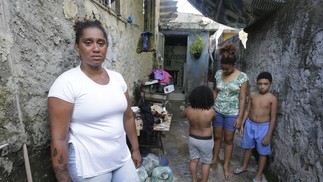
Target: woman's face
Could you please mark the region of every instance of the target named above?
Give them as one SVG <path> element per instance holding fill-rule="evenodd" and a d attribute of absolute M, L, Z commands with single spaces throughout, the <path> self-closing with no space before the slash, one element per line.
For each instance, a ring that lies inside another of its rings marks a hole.
<path fill-rule="evenodd" d="M 221 67 L 223 75 L 229 75 L 234 72 L 235 68 L 235 66 L 231 64 L 221 64 Z"/>
<path fill-rule="evenodd" d="M 106 39 L 105 38 L 103 32 L 98 28 L 94 27 L 90 27 L 83 30 L 83 33 L 78 44 L 75 45 L 75 47 L 78 53 L 79 53 L 82 60 L 82 64 L 84 64 L 93 67 L 97 67 L 101 66 L 106 56 L 108 44 Z"/>

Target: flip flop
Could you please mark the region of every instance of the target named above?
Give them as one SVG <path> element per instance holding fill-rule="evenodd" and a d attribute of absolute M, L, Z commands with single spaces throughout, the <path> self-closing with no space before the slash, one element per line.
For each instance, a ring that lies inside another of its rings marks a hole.
<path fill-rule="evenodd" d="M 237 175 L 247 172 L 249 171 L 246 169 L 244 169 L 236 168 L 233 173 Z"/>

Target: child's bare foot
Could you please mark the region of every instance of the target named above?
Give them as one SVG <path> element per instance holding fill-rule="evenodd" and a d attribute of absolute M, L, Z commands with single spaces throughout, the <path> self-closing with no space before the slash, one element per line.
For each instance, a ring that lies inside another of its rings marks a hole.
<path fill-rule="evenodd" d="M 228 169 L 224 169 L 224 177 L 227 179 L 232 177 L 235 175 Z"/>
<path fill-rule="evenodd" d="M 192 182 L 199 182 L 199 180 L 197 179 L 193 180 L 195 179 L 192 179 Z"/>

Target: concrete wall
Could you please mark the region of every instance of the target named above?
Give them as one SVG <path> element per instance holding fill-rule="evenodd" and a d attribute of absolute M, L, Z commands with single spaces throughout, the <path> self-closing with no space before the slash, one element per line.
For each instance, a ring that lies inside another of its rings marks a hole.
<path fill-rule="evenodd" d="M 208 44 L 206 44 L 202 52 L 201 56 L 197 59 L 192 56 L 189 51 L 190 47 L 189 47 L 199 34 L 200 35 L 202 36 L 203 40 L 208 40 L 209 38 L 208 32 L 190 32 L 189 37 L 187 51 L 187 55 L 186 62 L 184 68 L 185 69 L 184 74 L 184 87 L 186 92 L 185 93 L 187 97 L 193 89 L 198 86 L 207 84 L 208 61 Z"/>
<path fill-rule="evenodd" d="M 294 182 L 297 181 L 307 181 L 316 182 L 323 181 L 323 112 L 322 108 L 323 104 L 323 15 L 323 4 L 322 0 L 300 0 L 296 1 L 290 0 L 276 12 L 261 20 L 252 26 L 245 29 L 249 32 L 247 44 L 247 48 L 243 53 L 241 62 L 245 64 L 245 71 L 249 75 L 251 90 L 255 90 L 256 77 L 259 72 L 264 71 L 270 71 L 273 76 L 273 84 L 271 90 L 279 98 L 279 108 L 276 128 L 272 139 L 273 153 L 270 157 L 270 170 L 282 181 Z"/>
<path fill-rule="evenodd" d="M 49 130 L 47 114 L 47 94 L 49 88 L 57 76 L 80 63 L 74 47 L 74 33 L 72 27 L 74 21 L 78 16 L 81 20 L 85 17 L 90 18 L 94 16 L 103 22 L 109 33 L 109 48 L 105 66 L 118 71 L 123 74 L 129 88 L 130 96 L 134 88 L 134 82 L 150 73 L 153 61 L 153 53 L 136 53 L 137 42 L 143 29 L 142 0 L 128 1 L 122 1 L 121 16 L 115 16 L 106 9 L 91 0 L 66 0 L 62 1 L 54 0 L 30 1 L 18 0 L 12 1 L 0 0 L 0 144 L 10 144 L 0 150 L 0 181 L 26 181 L 22 147 L 25 142 L 28 148 L 32 174 L 34 181 L 54 181 L 50 160 L 49 143 Z M 135 22 L 131 25 L 126 23 L 127 16 L 132 16 Z"/>

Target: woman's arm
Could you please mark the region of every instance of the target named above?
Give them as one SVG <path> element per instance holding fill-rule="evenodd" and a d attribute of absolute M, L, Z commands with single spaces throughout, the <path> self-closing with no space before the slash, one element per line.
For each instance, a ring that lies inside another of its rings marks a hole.
<path fill-rule="evenodd" d="M 221 75 L 220 71 L 221 73 L 220 69 L 219 72 L 218 70 L 214 76 L 213 81 L 214 79 L 213 84 L 213 90 L 212 88 L 213 92 L 213 94 L 214 100 L 217 96 L 219 91 L 217 88 L 217 80 L 216 82 L 218 75 Z"/>
<path fill-rule="evenodd" d="M 242 119 L 243 119 L 246 99 L 246 95 L 247 91 L 248 81 L 245 82 L 241 85 L 239 97 L 239 110 L 237 119 L 235 123 L 235 128 L 240 128 Z"/>
<path fill-rule="evenodd" d="M 132 147 L 132 158 L 137 169 L 141 164 L 141 155 L 140 153 L 138 139 L 136 127 L 134 114 L 131 109 L 131 103 L 128 92 L 125 92 L 125 94 L 127 101 L 127 108 L 124 114 L 124 125 L 125 131 L 130 142 Z"/>
<path fill-rule="evenodd" d="M 54 97 L 48 97 L 48 110 L 50 127 L 51 143 L 51 151 L 52 165 L 58 182 L 70 182 L 71 180 L 69 171 L 68 166 L 68 152 L 67 141 L 70 122 L 71 117 L 73 110 L 74 105 L 73 104 Z"/>
<path fill-rule="evenodd" d="M 251 109 L 252 99 L 255 93 L 253 91 L 249 96 L 248 103 L 247 104 L 247 108 L 245 109 L 242 121 L 242 126 L 243 126 L 245 122 L 249 115 L 250 107 Z"/>
<path fill-rule="evenodd" d="M 218 92 L 217 86 L 216 83 L 217 85 L 216 81 L 214 81 L 213 90 L 212 88 L 213 92 L 213 94 L 214 100 L 217 96 Z"/>

